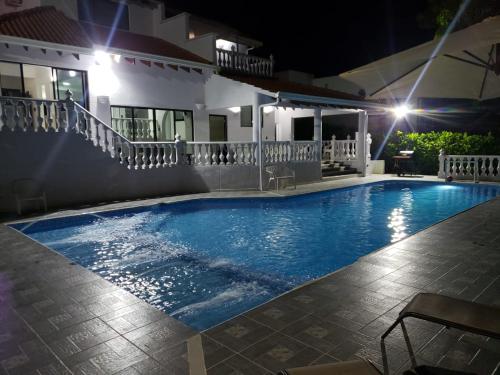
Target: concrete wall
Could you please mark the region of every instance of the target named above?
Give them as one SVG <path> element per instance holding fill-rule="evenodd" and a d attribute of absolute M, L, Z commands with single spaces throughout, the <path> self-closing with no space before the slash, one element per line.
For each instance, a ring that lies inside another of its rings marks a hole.
<path fill-rule="evenodd" d="M 239 189 L 258 189 L 258 166 L 213 166 L 205 167 L 179 166 L 141 170 L 129 170 L 89 141 L 85 141 L 83 137 L 72 132 L 65 133 L 18 131 L 0 131 L 0 148 L 2 152 L 0 163 L 0 185 L 2 189 L 0 196 L 0 211 L 7 212 L 15 211 L 15 200 L 11 190 L 13 180 L 25 178 L 33 178 L 41 183 L 46 193 L 49 207 L 56 208 L 121 200 L 162 196 L 173 194 L 203 192 L 212 190 Z M 297 177 L 297 182 L 307 182 L 319 180 L 321 176 L 319 163 L 302 162 L 293 164 Z M 265 178 L 263 186 L 267 186 Z"/>

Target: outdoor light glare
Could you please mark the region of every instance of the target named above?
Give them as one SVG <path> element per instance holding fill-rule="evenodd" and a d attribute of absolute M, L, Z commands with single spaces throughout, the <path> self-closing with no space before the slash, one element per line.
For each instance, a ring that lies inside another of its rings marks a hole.
<path fill-rule="evenodd" d="M 63 84 L 62 85 L 66 86 L 70 86 L 70 83 L 66 81 L 65 81 L 61 83 Z"/>
<path fill-rule="evenodd" d="M 111 65 L 111 57 L 108 53 L 99 50 L 94 52 L 95 60 L 97 64 L 103 66 L 107 67 Z"/>
<path fill-rule="evenodd" d="M 241 107 L 231 107 L 229 108 L 227 109 L 235 114 L 240 113 L 241 109 Z"/>
<path fill-rule="evenodd" d="M 71 69 L 68 73 L 70 77 L 75 77 L 76 76 L 76 72 L 72 70 Z"/>
<path fill-rule="evenodd" d="M 114 54 L 113 56 L 113 60 L 117 63 L 120 63 L 121 57 L 122 56 L 118 54 Z"/>
<path fill-rule="evenodd" d="M 404 117 L 410 112 L 410 109 L 406 104 L 402 104 L 393 108 L 392 111 L 397 119 L 400 119 Z"/>

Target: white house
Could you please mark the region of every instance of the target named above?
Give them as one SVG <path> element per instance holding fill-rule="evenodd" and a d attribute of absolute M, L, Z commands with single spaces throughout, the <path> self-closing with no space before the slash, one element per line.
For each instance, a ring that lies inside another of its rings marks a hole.
<path fill-rule="evenodd" d="M 13 192 L 10 187 L 19 179 L 31 179 L 40 182 L 47 194 L 49 206 L 57 207 L 71 204 L 220 189 L 267 189 L 266 164 L 290 165 L 300 183 L 321 179 L 321 159 L 346 162 L 363 175 L 368 174 L 369 140 L 367 125 L 368 111 L 385 111 L 383 106 L 352 95 L 304 84 L 289 82 L 273 78 L 273 60 L 250 55 L 251 49 L 261 44 L 226 26 L 185 13 L 165 9 L 162 3 L 154 1 L 129 2 L 60 0 L 33 0 L 29 1 L 4 1 L 0 7 L 0 143 L 3 154 L 0 181 L 3 187 L 1 210 L 13 210 Z M 359 127 L 353 131 L 351 140 L 322 141 L 321 116 L 357 112 Z M 103 4 L 126 18 L 107 26 L 84 21 L 82 7 Z M 311 117 L 311 125 L 299 125 L 298 119 Z"/>

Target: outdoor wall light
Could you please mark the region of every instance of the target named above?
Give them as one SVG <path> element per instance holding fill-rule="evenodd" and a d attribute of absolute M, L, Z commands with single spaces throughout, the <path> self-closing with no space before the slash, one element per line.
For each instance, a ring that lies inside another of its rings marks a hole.
<path fill-rule="evenodd" d="M 235 114 L 237 114 L 241 112 L 241 107 L 231 107 L 229 108 L 228 109 L 228 110 Z"/>
<path fill-rule="evenodd" d="M 396 118 L 397 119 L 401 119 L 405 117 L 406 117 L 407 114 L 410 113 L 410 108 L 408 105 L 404 104 L 402 104 L 391 109 Z"/>
<path fill-rule="evenodd" d="M 273 106 L 266 106 L 262 108 L 264 109 L 263 110 L 264 114 L 268 114 L 272 113 L 275 109 L 275 107 Z"/>

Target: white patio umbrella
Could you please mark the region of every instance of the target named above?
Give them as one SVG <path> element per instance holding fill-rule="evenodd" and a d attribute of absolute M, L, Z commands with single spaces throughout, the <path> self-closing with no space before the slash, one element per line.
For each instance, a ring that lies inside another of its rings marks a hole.
<path fill-rule="evenodd" d="M 495 16 L 456 32 L 449 34 L 438 50 L 439 40 L 434 40 L 390 56 L 353 70 L 343 73 L 340 77 L 352 82 L 365 89 L 367 98 L 376 99 L 406 99 L 414 88 L 411 98 L 458 98 L 482 100 L 500 97 L 500 16 Z M 431 59 L 425 72 L 422 71 Z"/>

